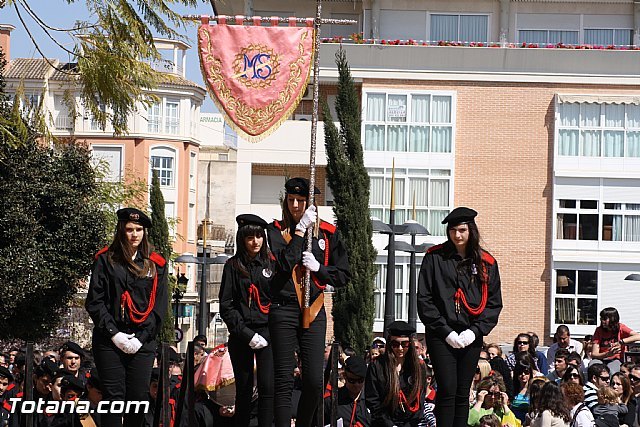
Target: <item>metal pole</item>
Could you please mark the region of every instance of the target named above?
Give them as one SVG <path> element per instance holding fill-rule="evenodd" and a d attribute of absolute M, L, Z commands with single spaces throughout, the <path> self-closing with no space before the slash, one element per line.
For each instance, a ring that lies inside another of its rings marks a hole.
<path fill-rule="evenodd" d="M 390 226 L 391 231 L 389 235 L 389 242 L 387 250 L 387 269 L 385 302 L 384 325 L 384 330 L 386 331 L 388 327 L 395 319 L 395 231 L 394 233 L 395 221 L 395 159 L 392 160 L 392 175 L 390 195 L 389 228 Z"/>
<path fill-rule="evenodd" d="M 320 37 L 321 9 L 321 0 L 316 0 L 316 16 L 314 24 L 315 35 L 314 42 L 314 64 L 313 105 L 311 125 L 310 158 L 310 169 L 308 205 L 313 205 L 315 197 L 314 191 L 315 187 L 316 157 L 316 149 L 319 94 L 319 59 Z M 305 274 L 304 285 L 303 308 L 309 309 L 311 296 L 310 289 L 311 280 L 310 275 L 310 270 L 306 269 Z M 306 234 L 306 250 L 310 252 L 312 251 L 313 232 L 309 230 Z"/>
<path fill-rule="evenodd" d="M 175 306 L 176 308 L 174 320 L 174 326 L 176 330 L 178 329 L 178 325 L 179 307 L 180 309 L 179 302 L 180 300 L 177 298 L 175 298 Z"/>
<path fill-rule="evenodd" d="M 417 318 L 417 297 L 416 274 L 415 263 L 416 259 L 416 255 L 415 251 L 410 253 L 410 259 L 409 290 L 409 299 L 408 322 L 410 326 L 416 328 Z M 415 248 L 415 234 L 411 234 L 411 246 Z"/>
<path fill-rule="evenodd" d="M 208 260 L 207 235 L 208 219 L 203 219 L 203 258 L 202 267 L 201 284 L 199 296 L 199 309 L 200 315 L 198 325 L 198 334 L 207 336 L 208 319 L 209 315 L 207 308 L 207 294 L 208 270 L 207 272 Z"/>

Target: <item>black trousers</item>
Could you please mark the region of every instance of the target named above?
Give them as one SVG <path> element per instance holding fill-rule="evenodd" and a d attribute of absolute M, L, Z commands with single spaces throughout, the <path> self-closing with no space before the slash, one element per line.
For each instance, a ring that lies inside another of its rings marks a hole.
<path fill-rule="evenodd" d="M 426 338 L 430 359 L 432 363 L 437 386 L 435 409 L 436 423 L 438 427 L 467 427 L 469 408 L 469 394 L 472 381 L 475 374 L 482 344 L 482 337 L 477 337 L 475 341 L 464 349 L 455 349 L 451 347 L 443 340 L 437 337 L 433 337 L 428 334 Z"/>
<path fill-rule="evenodd" d="M 136 353 L 131 355 L 124 353 L 115 346 L 110 339 L 97 332 L 94 332 L 92 342 L 94 359 L 102 385 L 103 401 L 149 401 L 149 384 L 155 356 L 155 342 L 147 343 Z M 101 414 L 102 425 L 117 427 L 121 426 L 130 427 L 138 427 L 144 424 L 145 413 L 131 414 Z"/>
<path fill-rule="evenodd" d="M 291 427 L 291 416 L 292 394 L 294 379 L 293 370 L 296 365 L 294 351 L 298 348 L 301 365 L 302 392 L 298 405 L 296 421 L 296 427 L 311 427 L 314 421 L 314 417 L 322 402 L 325 336 L 326 332 L 326 314 L 323 307 L 308 329 L 303 329 L 301 325 L 301 312 L 299 307 L 295 302 L 284 305 L 272 304 L 269 316 L 269 328 L 273 347 L 275 399 L 274 405 L 275 427 Z"/>
<path fill-rule="evenodd" d="M 272 376 L 273 372 L 273 356 L 272 351 L 273 347 L 270 337 L 268 327 L 259 328 L 251 328 L 269 342 L 268 346 L 259 350 L 252 350 L 247 343 L 233 334 L 229 336 L 228 347 L 233 367 L 236 391 L 235 412 L 234 418 L 236 427 L 249 427 L 251 408 L 251 401 L 253 393 L 254 375 L 254 355 L 256 364 L 258 393 L 258 426 L 263 427 L 271 427 L 273 422 L 274 384 Z"/>

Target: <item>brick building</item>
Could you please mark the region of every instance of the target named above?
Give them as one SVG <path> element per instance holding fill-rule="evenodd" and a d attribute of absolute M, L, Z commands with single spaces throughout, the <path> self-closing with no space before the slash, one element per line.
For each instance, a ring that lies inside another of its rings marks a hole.
<path fill-rule="evenodd" d="M 500 264 L 505 310 L 489 340 L 510 343 L 518 332 L 535 331 L 548 342 L 558 324 L 567 324 L 576 336 L 593 333 L 602 307 L 617 306 L 623 322 L 638 330 L 640 318 L 633 303 L 640 295 L 640 287 L 624 279 L 630 273 L 640 271 L 640 106 L 640 51 L 629 49 L 637 40 L 640 23 L 640 5 L 632 1 L 447 1 L 399 2 L 374 0 L 359 2 L 323 2 L 323 17 L 356 19 L 356 26 L 322 28 L 323 37 L 343 36 L 362 31 L 365 44 L 342 43 L 361 97 L 363 154 L 371 179 L 370 211 L 372 216 L 387 220 L 392 165 L 395 159 L 396 224 L 410 218 L 415 194 L 417 218 L 433 235 L 418 238 L 418 243 L 438 243 L 446 239 L 440 221 L 454 206 L 470 206 L 480 211 L 477 219 L 485 246 Z M 311 103 L 307 97 L 290 120 L 259 145 L 238 140 L 236 213 L 253 212 L 267 219 L 280 217 L 278 199 L 285 177 L 306 173 L 308 161 Z M 222 14 L 314 16 L 314 1 L 305 1 L 294 4 L 274 0 L 222 6 Z M 333 59 L 339 44 L 325 43 L 320 50 L 321 93 L 335 101 L 337 70 Z M 380 271 L 377 278 L 375 332 L 383 328 L 387 236 L 374 235 Z M 407 318 L 409 255 L 396 252 L 396 318 Z M 321 217 L 330 218 L 332 197 L 323 175 L 326 162 L 320 123 L 318 151 L 318 185 L 325 195 L 319 210 Z M 566 45 L 591 47 L 617 45 L 616 49 L 568 49 Z M 462 41 L 460 46 L 446 46 L 446 41 Z M 390 45 L 385 41 L 397 39 L 400 45 Z M 405 45 L 409 39 L 418 40 L 417 45 Z"/>

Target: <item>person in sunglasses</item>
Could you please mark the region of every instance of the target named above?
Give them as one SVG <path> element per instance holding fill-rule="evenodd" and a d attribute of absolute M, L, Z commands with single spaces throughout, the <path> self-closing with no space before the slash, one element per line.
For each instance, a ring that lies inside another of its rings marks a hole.
<path fill-rule="evenodd" d="M 436 407 L 436 419 L 439 427 L 466 427 L 469 408 L 467 398 L 483 342 L 483 337 L 489 334 L 496 325 L 502 308 L 501 285 L 497 261 L 493 256 L 480 247 L 480 235 L 475 220 L 477 211 L 464 207 L 457 207 L 441 222 L 447 225 L 447 241 L 428 249 L 421 266 L 418 283 L 418 314 L 425 327 L 430 358 L 434 368 L 438 388 Z"/>
<path fill-rule="evenodd" d="M 479 427 L 481 418 L 486 415 L 495 414 L 501 421 L 501 425 L 517 426 L 518 422 L 514 413 L 508 406 L 509 400 L 502 377 L 495 373 L 482 379 L 478 386 L 477 398 L 473 405 L 469 411 L 467 423 L 472 427 Z"/>
<path fill-rule="evenodd" d="M 598 402 L 597 392 L 600 387 L 608 386 L 610 381 L 610 374 L 609 369 L 605 364 L 596 362 L 591 364 L 588 369 L 587 376 L 588 382 L 584 385 L 585 397 L 585 403 L 590 410 L 593 411 Z"/>
<path fill-rule="evenodd" d="M 358 355 L 354 355 L 345 360 L 344 369 L 345 386 L 338 389 L 337 397 L 337 420 L 342 419 L 342 425 L 345 427 L 369 427 L 371 422 L 371 417 L 366 407 L 365 401 L 364 384 L 367 371 L 367 366 L 363 358 Z M 329 420 L 331 420 L 331 398 L 325 398 L 324 403 L 324 414 L 325 424 L 329 424 Z"/>
<path fill-rule="evenodd" d="M 371 411 L 371 427 L 416 427 L 424 415 L 424 402 L 425 380 L 424 363 L 419 358 L 412 339 L 415 329 L 403 321 L 394 321 L 387 328 L 386 352 L 371 363 L 367 372 L 365 387 L 366 406 Z"/>
<path fill-rule="evenodd" d="M 564 373 L 562 378 L 561 383 L 565 383 L 570 382 L 580 385 L 581 387 L 585 385 L 584 384 L 583 377 L 579 368 L 571 365 L 570 364 Z"/>

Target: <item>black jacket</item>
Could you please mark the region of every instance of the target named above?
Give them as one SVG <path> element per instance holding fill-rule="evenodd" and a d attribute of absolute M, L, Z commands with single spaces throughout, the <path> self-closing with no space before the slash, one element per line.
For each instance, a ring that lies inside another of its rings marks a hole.
<path fill-rule="evenodd" d="M 337 419 L 343 419 L 343 427 L 370 427 L 371 416 L 365 404 L 364 387 L 358 400 L 354 401 L 349 395 L 348 389 L 344 386 L 338 390 L 337 397 Z M 324 398 L 324 424 L 327 425 L 331 423 L 331 397 Z"/>
<path fill-rule="evenodd" d="M 365 393 L 366 405 L 371 413 L 371 427 L 378 427 L 407 426 L 417 426 L 422 419 L 424 414 L 424 391 L 420 392 L 418 398 L 418 407 L 414 412 L 407 407 L 416 404 L 416 402 L 410 402 L 399 405 L 393 410 L 384 404 L 385 399 L 389 390 L 389 380 L 386 374 L 386 365 L 387 361 L 385 357 L 379 357 L 369 365 L 365 382 Z M 411 386 L 413 379 L 407 372 L 401 371 L 399 377 L 399 383 L 400 389 L 408 399 L 410 392 Z M 423 375 L 423 373 L 418 373 L 418 375 Z"/>
<path fill-rule="evenodd" d="M 329 284 L 335 288 L 345 287 L 350 278 L 350 268 L 346 249 L 335 226 L 323 221 L 319 225 L 319 236 L 313 238 L 312 247 L 312 252 L 320 264 L 319 271 L 311 274 L 315 286 L 311 286 L 311 302 L 323 291 L 325 285 Z M 296 235 L 293 227 L 290 232 L 291 238 L 288 244 L 282 234 L 282 225 L 277 221 L 273 221 L 267 228 L 269 246 L 275 257 L 278 266 L 279 272 L 274 278 L 271 284 L 271 293 L 273 301 L 284 300 L 291 301 L 297 298 L 293 281 L 291 274 L 295 266 L 302 262 L 302 254 L 306 247 L 306 239 Z"/>
<path fill-rule="evenodd" d="M 134 304 L 137 310 L 145 311 L 149 305 L 149 301 L 154 281 L 154 277 L 137 278 L 124 266 L 109 261 L 108 252 L 103 249 L 96 257 L 93 267 L 85 307 L 94 323 L 94 330 L 109 338 L 119 332 L 134 333 L 136 338 L 144 345 L 154 340 L 161 326 L 168 307 L 167 275 L 166 262 L 159 254 L 152 253 L 149 258 L 156 264 L 157 286 L 154 308 L 146 320 L 139 324 L 132 323 L 127 309 L 123 315 L 121 305 L 121 297 L 125 291 L 129 291 Z M 139 266 L 143 266 L 143 260 L 139 252 L 134 262 Z"/>
<path fill-rule="evenodd" d="M 268 263 L 263 264 L 255 258 L 247 267 L 250 277 L 245 276 L 235 267 L 237 258 L 233 257 L 225 263 L 219 293 L 220 313 L 230 333 L 245 340 L 248 345 L 255 333 L 254 328 L 266 328 L 268 324 L 268 311 L 270 304 L 269 288 L 271 280 L 274 276 L 273 266 Z M 251 292 L 252 284 L 254 291 Z M 255 291 L 259 297 L 257 299 Z"/>
<path fill-rule="evenodd" d="M 454 296 L 458 289 L 462 290 L 470 306 L 475 308 L 480 304 L 482 295 L 480 280 L 471 281 L 472 271 L 470 259 L 463 260 L 457 253 L 452 243 L 448 241 L 443 244 L 431 247 L 425 255 L 420 270 L 418 284 L 418 314 L 427 331 L 444 340 L 452 331 L 461 332 L 469 328 L 475 333 L 476 337 L 488 335 L 497 323 L 502 308 L 501 287 L 498 265 L 495 259 L 487 252 L 483 251 L 482 257 L 485 271 L 488 276 L 488 297 L 485 309 L 478 316 L 469 315 L 462 302 L 458 313 L 455 303 Z M 482 273 L 483 267 L 479 266 L 476 269 L 478 279 Z"/>

